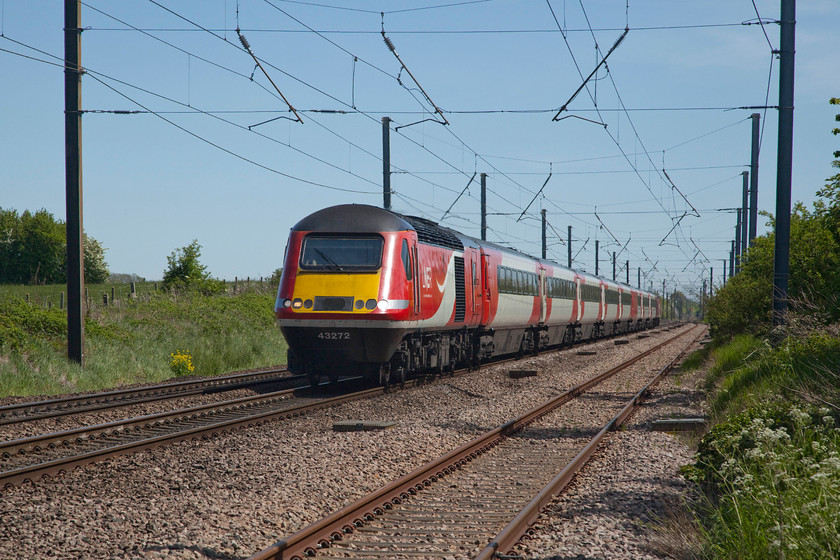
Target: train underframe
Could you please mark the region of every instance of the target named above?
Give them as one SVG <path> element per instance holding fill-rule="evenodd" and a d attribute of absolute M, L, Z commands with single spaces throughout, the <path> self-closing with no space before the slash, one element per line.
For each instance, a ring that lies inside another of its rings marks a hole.
<path fill-rule="evenodd" d="M 310 385 L 317 385 L 324 376 L 335 382 L 340 375 L 362 375 L 373 382 L 386 386 L 404 383 L 407 378 L 428 375 L 444 375 L 464 366 L 475 370 L 484 362 L 497 357 L 516 355 L 535 355 L 542 351 L 571 345 L 580 342 L 631 333 L 658 326 L 659 318 L 642 320 L 531 326 L 527 328 L 488 328 L 435 331 L 412 331 L 388 328 L 343 329 L 308 327 L 284 328 L 283 332 L 289 344 L 288 366 L 291 373 L 307 375 Z"/>

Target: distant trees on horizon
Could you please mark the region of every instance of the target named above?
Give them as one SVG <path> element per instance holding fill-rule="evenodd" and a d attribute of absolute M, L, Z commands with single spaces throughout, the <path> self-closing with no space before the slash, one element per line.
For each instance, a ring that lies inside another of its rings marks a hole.
<path fill-rule="evenodd" d="M 66 227 L 64 222 L 56 218 L 44 208 L 33 213 L 27 210 L 19 214 L 17 210 L 0 208 L 0 284 L 59 284 L 67 282 L 67 258 Z M 107 282 L 110 273 L 105 257 L 105 249 L 95 238 L 84 234 L 84 272 L 86 282 L 94 284 Z"/>

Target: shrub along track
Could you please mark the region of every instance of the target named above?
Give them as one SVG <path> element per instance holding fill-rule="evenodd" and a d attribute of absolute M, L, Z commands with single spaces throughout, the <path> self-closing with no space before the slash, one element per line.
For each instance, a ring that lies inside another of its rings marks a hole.
<path fill-rule="evenodd" d="M 641 388 L 624 404 L 618 402 L 616 391 L 609 390 L 594 398 L 596 421 L 603 427 L 591 430 L 598 433 L 586 443 L 588 432 L 567 434 L 563 419 L 553 410 L 568 402 L 572 406 L 586 400 L 590 390 L 649 355 L 670 345 L 689 332 L 699 335 L 696 328 L 684 332 L 567 391 L 511 421 L 485 434 L 253 556 L 250 560 L 295 559 L 316 555 L 320 558 L 373 558 L 474 557 L 489 559 L 511 550 L 553 495 L 565 486 L 588 459 L 606 433 L 622 423 L 653 384 L 675 364 L 694 339 L 654 376 L 640 381 L 637 374 L 625 383 Z"/>

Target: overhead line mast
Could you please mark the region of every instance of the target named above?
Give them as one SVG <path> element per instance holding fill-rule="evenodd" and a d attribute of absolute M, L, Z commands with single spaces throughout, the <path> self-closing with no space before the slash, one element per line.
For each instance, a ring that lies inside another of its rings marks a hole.
<path fill-rule="evenodd" d="M 83 71 L 80 64 L 81 52 L 81 0 L 65 0 L 64 7 L 65 87 L 65 175 L 66 209 L 67 278 L 68 307 L 67 311 L 68 331 L 68 358 L 82 366 L 85 364 L 85 343 L 83 298 L 84 288 L 84 259 L 81 132 L 81 78 Z"/>
<path fill-rule="evenodd" d="M 790 245 L 792 158 L 794 99 L 795 14 L 795 0 L 781 0 L 780 35 L 780 82 L 777 168 L 776 217 L 773 283 L 773 306 L 772 321 L 774 326 L 783 325 L 786 321 L 788 306 L 789 259 Z"/>

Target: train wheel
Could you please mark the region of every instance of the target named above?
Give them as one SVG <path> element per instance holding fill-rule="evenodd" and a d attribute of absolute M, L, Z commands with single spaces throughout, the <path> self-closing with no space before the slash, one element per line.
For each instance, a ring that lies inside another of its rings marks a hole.
<path fill-rule="evenodd" d="M 379 382 L 383 387 L 385 392 L 389 392 L 390 388 L 390 383 L 391 371 L 390 364 L 386 363 L 381 365 L 379 371 Z"/>
<path fill-rule="evenodd" d="M 394 384 L 398 384 L 401 389 L 405 389 L 405 379 L 406 381 L 405 369 L 401 367 L 396 369 L 394 376 Z"/>

